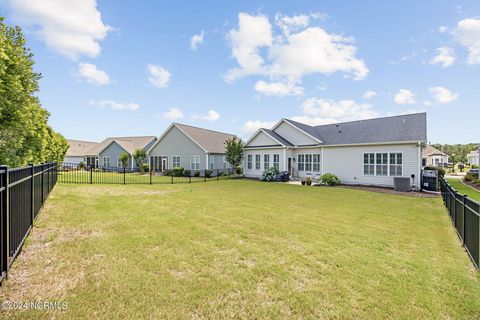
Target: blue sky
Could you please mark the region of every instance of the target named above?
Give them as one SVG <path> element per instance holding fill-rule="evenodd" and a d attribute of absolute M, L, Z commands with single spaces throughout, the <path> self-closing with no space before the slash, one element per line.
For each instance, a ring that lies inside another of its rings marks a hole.
<path fill-rule="evenodd" d="M 27 38 L 27 44 L 35 54 L 36 70 L 42 73 L 40 97 L 42 103 L 51 113 L 50 124 L 67 138 L 99 141 L 108 136 L 159 135 L 173 121 L 234 133 L 246 138 L 259 126 L 269 126 L 283 117 L 318 124 L 424 111 L 428 112 L 428 140 L 434 143 L 457 143 L 478 142 L 480 82 L 480 1 L 236 1 L 75 1 L 47 0 L 34 2 L 25 0 L 10 1 L 0 0 L 0 8 L 8 23 L 22 26 Z"/>

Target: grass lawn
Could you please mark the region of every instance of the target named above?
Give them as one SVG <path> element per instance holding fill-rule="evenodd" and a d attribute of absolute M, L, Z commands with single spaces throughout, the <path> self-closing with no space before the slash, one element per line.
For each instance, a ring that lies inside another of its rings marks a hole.
<path fill-rule="evenodd" d="M 463 184 L 461 179 L 457 179 L 451 178 L 446 180 L 450 185 L 452 187 L 458 192 L 461 194 L 466 195 L 472 199 L 477 201 L 480 202 L 480 192 L 471 187 L 467 185 Z"/>
<path fill-rule="evenodd" d="M 35 310 L 2 312 L 5 318 L 110 319 L 217 318 L 404 319 L 475 319 L 480 317 L 480 275 L 462 249 L 440 198 L 415 198 L 340 188 L 310 187 L 240 180 L 225 180 L 211 183 L 164 185 L 87 185 L 57 184 L 40 215 L 23 251 L 12 267 L 9 278 L 0 289 L 0 299 L 16 301 L 46 300 L 68 302 L 68 309 L 51 313 Z"/>

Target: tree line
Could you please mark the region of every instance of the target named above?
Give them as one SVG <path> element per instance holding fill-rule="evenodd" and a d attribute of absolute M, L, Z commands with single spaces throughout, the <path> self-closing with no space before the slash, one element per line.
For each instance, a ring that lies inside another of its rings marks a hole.
<path fill-rule="evenodd" d="M 448 144 L 432 144 L 433 147 L 445 153 L 449 156 L 449 161 L 457 163 L 459 162 L 466 163 L 467 161 L 467 154 L 474 150 L 478 150 L 478 143 L 470 143 L 468 144 L 456 144 L 452 145 Z"/>
<path fill-rule="evenodd" d="M 13 167 L 25 165 L 29 163 L 37 163 L 54 161 L 62 162 L 68 147 L 66 139 L 60 134 L 54 131 L 48 124 L 49 112 L 41 106 L 39 99 L 35 94 L 38 92 L 41 75 L 33 70 L 34 61 L 33 54 L 30 49 L 26 47 L 26 41 L 20 28 L 8 26 L 4 22 L 4 18 L 0 16 L 0 164 L 5 164 Z"/>

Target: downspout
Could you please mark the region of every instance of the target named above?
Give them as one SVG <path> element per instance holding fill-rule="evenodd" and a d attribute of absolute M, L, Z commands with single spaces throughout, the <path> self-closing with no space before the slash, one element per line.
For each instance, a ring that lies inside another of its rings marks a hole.
<path fill-rule="evenodd" d="M 206 163 L 205 170 L 209 170 L 209 161 L 208 163 L 209 159 L 209 154 L 210 153 L 206 152 Z"/>
<path fill-rule="evenodd" d="M 419 141 L 418 146 L 418 174 L 417 179 L 418 183 L 417 186 L 417 190 L 421 191 L 421 174 L 422 166 L 421 149 L 421 144 Z"/>
<path fill-rule="evenodd" d="M 321 164 L 321 175 L 325 174 L 324 173 L 324 149 L 325 148 L 321 147 L 321 160 L 320 158 Z"/>

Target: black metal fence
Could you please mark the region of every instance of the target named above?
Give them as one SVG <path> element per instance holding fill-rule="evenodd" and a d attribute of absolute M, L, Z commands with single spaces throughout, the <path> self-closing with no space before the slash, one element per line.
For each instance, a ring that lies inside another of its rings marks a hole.
<path fill-rule="evenodd" d="M 237 174 L 233 168 L 228 168 L 205 170 L 168 170 L 161 172 L 149 171 L 145 172 L 141 172 L 136 169 L 121 167 L 97 167 L 68 163 L 62 163 L 58 168 L 58 181 L 65 183 L 96 184 L 165 184 L 188 183 L 204 182 L 243 177 Z"/>
<path fill-rule="evenodd" d="M 443 201 L 446 207 L 454 225 L 458 235 L 462 241 L 463 245 L 477 268 L 480 268 L 480 203 L 477 202 L 471 199 L 466 195 L 461 195 L 454 189 L 442 178 L 440 180 L 440 185 Z"/>
<path fill-rule="evenodd" d="M 10 168 L 6 166 L 0 166 L 0 255 L 1 259 L 0 266 L 0 282 L 6 277 L 10 266 L 20 251 L 27 235 L 32 228 L 33 224 L 50 192 L 57 182 L 57 163 L 48 163 L 46 164 L 34 165 L 18 168 Z"/>

